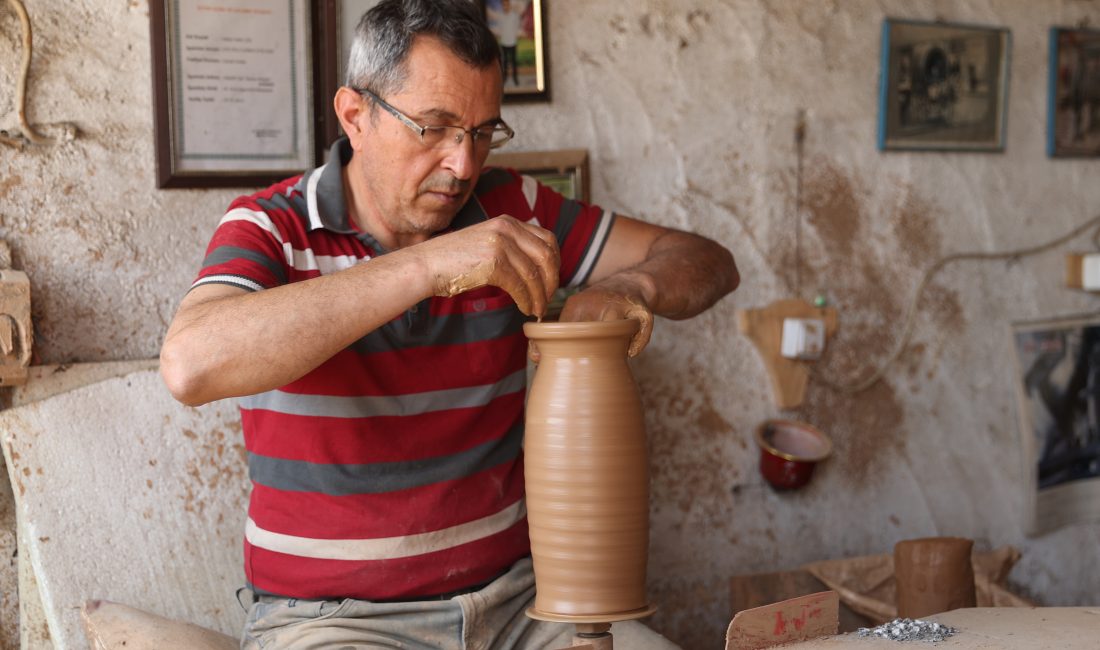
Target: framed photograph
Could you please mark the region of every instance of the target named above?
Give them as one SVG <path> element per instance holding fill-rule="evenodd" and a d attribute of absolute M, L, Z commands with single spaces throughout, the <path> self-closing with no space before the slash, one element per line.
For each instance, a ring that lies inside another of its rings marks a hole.
<path fill-rule="evenodd" d="M 485 165 L 512 168 L 552 188 L 567 198 L 589 203 L 590 199 L 589 188 L 588 157 L 586 149 L 565 149 L 567 150 L 493 153 L 489 157 Z"/>
<path fill-rule="evenodd" d="M 318 162 L 320 154 L 314 139 L 314 111 L 311 4 L 305 0 L 257 0 L 247 3 L 198 3 L 181 0 L 151 0 L 150 8 L 157 185 L 161 188 L 242 187 L 263 186 L 304 171 Z"/>
<path fill-rule="evenodd" d="M 1008 29 L 944 23 L 885 19 L 882 34 L 878 143 L 881 150 L 925 150 L 1002 151 L 1004 147 L 1010 35 Z"/>
<path fill-rule="evenodd" d="M 1048 97 L 1048 155 L 1056 157 L 1100 157 L 1100 30 L 1086 29 L 1052 28 L 1050 34 L 1049 88 Z"/>
<path fill-rule="evenodd" d="M 1013 344 L 1017 369 L 1016 388 L 1024 465 L 1025 521 L 1029 534 L 1040 534 L 1071 523 L 1100 520 L 1100 314 L 1013 324 Z"/>
<path fill-rule="evenodd" d="M 544 4 L 549 0 L 482 0 L 489 26 L 500 46 L 505 102 L 532 101 L 549 101 L 549 83 Z"/>

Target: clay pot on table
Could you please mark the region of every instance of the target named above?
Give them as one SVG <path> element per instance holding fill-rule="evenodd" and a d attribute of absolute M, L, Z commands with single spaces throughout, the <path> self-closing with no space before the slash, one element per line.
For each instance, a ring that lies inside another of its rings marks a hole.
<path fill-rule="evenodd" d="M 638 391 L 626 361 L 628 344 L 640 323 L 632 320 L 597 322 L 526 323 L 523 331 L 538 347 L 540 357 L 528 398 L 526 413 L 525 468 L 528 517 L 536 583 L 536 600 L 528 615 L 537 619 L 570 622 L 609 622 L 647 616 L 655 610 L 647 603 L 645 589 L 648 546 L 649 478 L 643 414 Z"/>
<path fill-rule="evenodd" d="M 906 540 L 896 543 L 894 550 L 894 558 L 898 616 L 905 618 L 918 618 L 960 608 L 976 606 L 976 590 L 971 556 L 973 540 L 948 536 Z"/>

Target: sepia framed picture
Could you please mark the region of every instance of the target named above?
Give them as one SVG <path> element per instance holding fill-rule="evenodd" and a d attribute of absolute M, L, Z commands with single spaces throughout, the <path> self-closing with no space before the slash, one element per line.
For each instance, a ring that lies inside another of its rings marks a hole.
<path fill-rule="evenodd" d="M 565 149 L 548 151 L 492 153 L 486 162 L 486 166 L 505 167 L 515 169 L 521 173 L 532 177 L 568 198 L 590 203 L 588 163 L 588 155 L 586 149 Z"/>
<path fill-rule="evenodd" d="M 1012 324 L 1012 338 L 1016 367 L 1016 388 L 1023 464 L 1023 486 L 1025 500 L 1024 527 L 1033 536 L 1072 523 L 1100 520 L 1100 315 L 1092 314 Z"/>
<path fill-rule="evenodd" d="M 315 141 L 311 3 L 301 0 L 256 0 L 247 4 L 197 3 L 180 0 L 150 0 L 150 19 L 157 187 L 165 188 L 254 187 L 271 184 L 310 168 L 318 162 L 320 153 Z"/>
<path fill-rule="evenodd" d="M 1048 111 L 1048 155 L 1055 157 L 1100 157 L 1100 30 L 1060 28 L 1054 27 L 1050 32 Z"/>
<path fill-rule="evenodd" d="M 878 136 L 880 150 L 921 150 L 1000 151 L 1004 150 L 1009 60 L 1011 37 L 1008 29 L 937 22 L 923 22 L 888 18 L 884 22 L 882 35 Z"/>
<path fill-rule="evenodd" d="M 505 102 L 536 101 L 549 101 L 550 97 L 544 4 L 549 0 L 482 0 L 487 21 L 500 46 Z"/>

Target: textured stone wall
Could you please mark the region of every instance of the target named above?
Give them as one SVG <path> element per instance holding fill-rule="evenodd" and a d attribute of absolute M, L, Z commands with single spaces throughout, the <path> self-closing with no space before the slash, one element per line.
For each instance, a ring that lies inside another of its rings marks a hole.
<path fill-rule="evenodd" d="M 659 321 L 652 345 L 634 365 L 648 408 L 653 473 L 652 594 L 661 607 L 652 624 L 689 648 L 717 647 L 729 617 L 727 578 L 736 574 L 790 568 L 811 560 L 888 551 L 898 539 L 939 534 L 973 536 L 980 549 L 1015 543 L 1024 554 L 1011 579 L 1025 593 L 1051 606 L 1093 602 L 1100 575 L 1100 525 L 1079 525 L 1033 539 L 1021 533 L 1022 475 L 1008 323 L 1096 310 L 1095 298 L 1061 288 L 1062 251 L 1090 247 L 1087 236 L 1058 251 L 1014 261 L 951 264 L 934 278 L 919 304 L 912 341 L 882 381 L 863 394 L 848 395 L 811 382 L 804 407 L 786 415 L 813 422 L 833 436 L 837 451 L 804 492 L 778 495 L 765 486 L 755 469 L 754 426 L 776 414 L 756 351 L 736 331 L 735 311 L 790 297 L 824 294 L 840 312 L 840 331 L 820 372 L 839 381 L 865 375 L 892 351 L 920 274 L 940 256 L 958 251 L 1007 249 L 1036 245 L 1100 213 L 1100 161 L 1048 159 L 1045 150 L 1048 28 L 1100 20 L 1097 4 L 1080 0 L 883 1 L 547 0 L 553 102 L 505 106 L 504 116 L 517 130 L 514 150 L 584 147 L 590 150 L 594 200 L 607 208 L 712 237 L 733 249 L 744 279 L 739 292 L 692 322 Z M 28 114 L 35 123 L 76 122 L 81 136 L 69 145 L 20 153 L 0 148 L 0 236 L 11 242 L 17 266 L 32 276 L 40 362 L 93 361 L 155 357 L 166 326 L 201 257 L 207 236 L 235 191 L 156 191 L 154 179 L 147 2 L 131 0 L 31 0 L 28 7 L 37 29 Z M 1000 25 L 1013 30 L 1006 145 L 1004 153 L 885 153 L 875 150 L 880 33 L 884 16 Z M 0 7 L 0 124 L 11 125 L 19 22 Z M 793 134 L 800 108 L 806 115 L 801 256 L 795 251 L 797 167 Z"/>

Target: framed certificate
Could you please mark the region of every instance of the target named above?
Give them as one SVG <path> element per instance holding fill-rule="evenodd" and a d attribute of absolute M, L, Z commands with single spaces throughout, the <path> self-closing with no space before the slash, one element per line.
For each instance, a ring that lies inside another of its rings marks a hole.
<path fill-rule="evenodd" d="M 315 141 L 312 40 L 312 18 L 307 0 L 251 0 L 247 3 L 230 0 L 151 0 L 150 8 L 157 179 L 159 188 L 250 187 L 266 185 L 304 171 L 320 162 L 320 148 Z"/>

